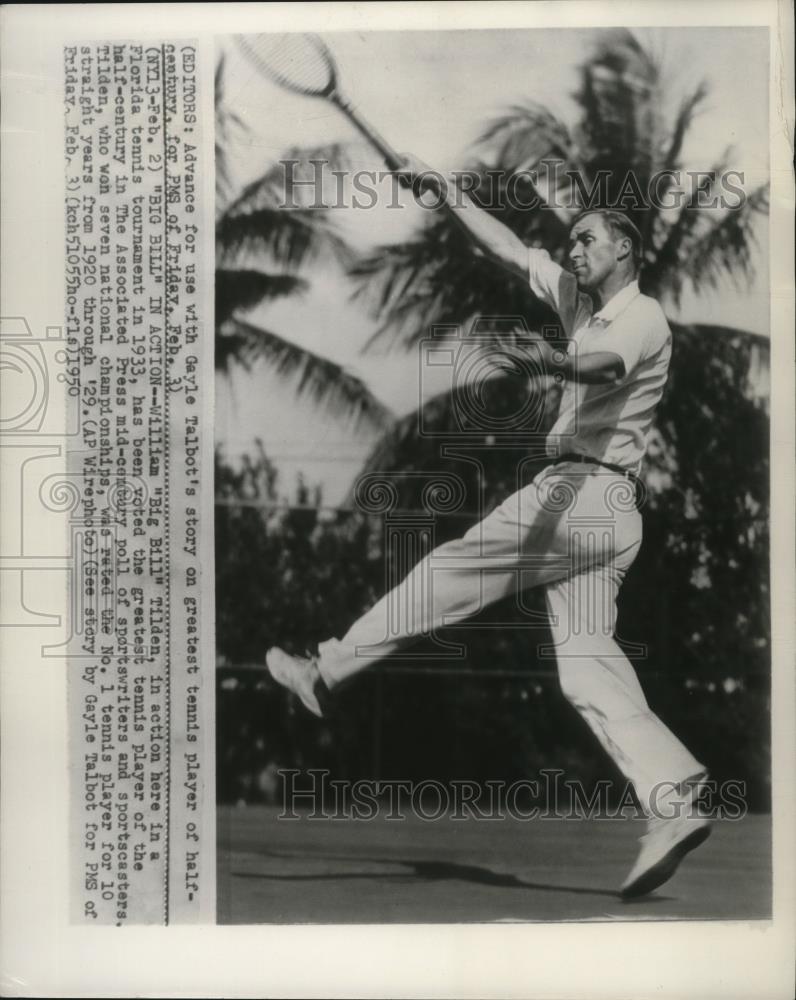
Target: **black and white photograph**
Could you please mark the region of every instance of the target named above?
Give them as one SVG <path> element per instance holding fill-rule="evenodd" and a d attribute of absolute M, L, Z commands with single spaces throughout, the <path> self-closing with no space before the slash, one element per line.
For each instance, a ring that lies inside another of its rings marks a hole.
<path fill-rule="evenodd" d="M 218 922 L 327 923 L 764 919 L 771 917 L 770 600 L 769 596 L 768 31 L 754 28 L 569 29 L 240 35 L 219 45 L 216 75 L 216 502 Z"/>
<path fill-rule="evenodd" d="M 438 997 L 788 1000 L 794 993 L 796 534 L 793 5 L 780 0 L 283 1 L 222 4 L 4 4 L 0 21 L 0 994 L 17 997 Z"/>

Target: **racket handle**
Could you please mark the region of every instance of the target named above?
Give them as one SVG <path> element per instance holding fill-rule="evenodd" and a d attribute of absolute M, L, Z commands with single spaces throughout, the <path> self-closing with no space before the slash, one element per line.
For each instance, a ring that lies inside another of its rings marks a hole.
<path fill-rule="evenodd" d="M 334 99 L 338 106 L 346 115 L 358 131 L 376 148 L 383 158 L 390 171 L 398 173 L 399 183 L 406 188 L 412 188 L 411 179 L 399 173 L 405 166 L 405 162 L 383 136 L 346 101 L 336 96 Z"/>

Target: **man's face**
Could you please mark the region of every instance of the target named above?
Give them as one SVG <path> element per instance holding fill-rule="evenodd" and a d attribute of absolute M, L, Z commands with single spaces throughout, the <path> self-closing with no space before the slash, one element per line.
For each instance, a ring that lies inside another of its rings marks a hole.
<path fill-rule="evenodd" d="M 587 215 L 578 221 L 573 227 L 570 233 L 568 254 L 572 270 L 577 280 L 579 290 L 590 291 L 599 288 L 608 276 L 613 273 L 625 249 L 622 242 L 616 238 L 604 219 L 598 215 Z"/>

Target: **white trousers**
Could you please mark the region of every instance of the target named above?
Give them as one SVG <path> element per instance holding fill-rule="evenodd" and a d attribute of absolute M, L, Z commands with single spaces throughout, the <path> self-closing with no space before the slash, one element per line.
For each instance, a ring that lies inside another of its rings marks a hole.
<path fill-rule="evenodd" d="M 632 784 L 645 811 L 664 785 L 682 782 L 705 769 L 650 709 L 633 668 L 614 638 L 617 593 L 641 543 L 641 519 L 630 482 L 597 465 L 564 463 L 544 469 L 531 484 L 514 494 L 459 539 L 442 544 L 422 559 L 406 577 L 353 625 L 343 639 L 320 643 L 318 667 L 330 690 L 380 658 L 403 653 L 415 640 L 470 617 L 487 604 L 536 586 L 544 586 L 561 688 L 566 698 L 578 710 L 619 769 Z"/>

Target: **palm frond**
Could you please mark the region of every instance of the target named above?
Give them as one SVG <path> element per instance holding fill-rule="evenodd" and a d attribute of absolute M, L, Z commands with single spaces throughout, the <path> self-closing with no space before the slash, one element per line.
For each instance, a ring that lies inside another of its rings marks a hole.
<path fill-rule="evenodd" d="M 354 427 L 365 425 L 372 429 L 383 430 L 392 423 L 392 412 L 377 399 L 362 381 L 337 363 L 305 349 L 268 330 L 233 317 L 218 329 L 216 340 L 216 366 L 221 372 L 228 371 L 233 360 L 250 369 L 255 362 L 264 361 L 276 375 L 293 383 L 298 397 L 304 396 L 337 417 L 349 419 Z"/>
<path fill-rule="evenodd" d="M 237 266 L 248 260 L 260 261 L 264 255 L 271 264 L 291 272 L 324 253 L 333 255 L 345 266 L 352 258 L 352 252 L 345 240 L 336 230 L 326 214 L 321 210 L 280 208 L 275 206 L 262 208 L 244 213 L 225 212 L 216 223 L 217 258 L 223 266 Z"/>
<path fill-rule="evenodd" d="M 693 123 L 699 107 L 703 103 L 709 92 L 708 84 L 702 80 L 694 90 L 682 99 L 672 127 L 669 142 L 661 164 L 661 169 L 676 171 L 681 167 L 680 159 L 682 152 L 684 139 Z"/>
<path fill-rule="evenodd" d="M 704 206 L 711 204 L 715 197 L 715 188 L 726 168 L 732 151 L 728 148 L 708 172 L 704 170 L 674 220 L 664 220 L 663 216 L 659 215 L 655 231 L 647 242 L 648 263 L 643 274 L 646 289 L 655 292 L 671 281 L 669 275 L 680 267 L 684 249 L 694 237 L 694 233 L 704 224 L 706 218 Z"/>
<path fill-rule="evenodd" d="M 644 245 L 649 248 L 656 230 L 660 228 L 661 208 L 668 194 L 674 185 L 681 169 L 681 156 L 685 138 L 694 121 L 699 108 L 709 92 L 707 85 L 703 80 L 697 87 L 683 98 L 670 129 L 668 140 L 662 147 L 663 150 L 655 171 L 661 176 L 656 180 L 654 203 L 650 204 L 643 216 L 641 228 Z"/>
<path fill-rule="evenodd" d="M 356 262 L 348 271 L 354 282 L 354 297 L 366 300 L 379 323 L 366 348 L 387 345 L 389 349 L 408 349 L 431 334 L 435 325 L 457 326 L 466 331 L 476 316 L 523 316 L 532 330 L 557 323 L 555 314 L 532 295 L 529 288 L 489 260 L 475 256 L 467 238 L 451 220 L 444 217 L 433 219 L 417 237 L 402 244 L 382 247 Z"/>
<path fill-rule="evenodd" d="M 330 169 L 342 169 L 347 161 L 344 146 L 333 145 L 308 149 L 289 149 L 259 177 L 246 186 L 216 220 L 217 257 L 224 266 L 238 267 L 254 257 L 258 265 L 263 254 L 281 270 L 293 271 L 322 254 L 332 255 L 345 266 L 351 259 L 351 249 L 337 230 L 329 210 L 322 207 L 327 201 L 319 187 L 320 200 L 306 197 L 306 188 L 291 185 L 312 180 L 313 161 L 317 162 L 321 188 L 325 177 L 331 179 Z"/>
<path fill-rule="evenodd" d="M 593 177 L 601 171 L 608 171 L 608 198 L 613 201 L 620 196 L 629 172 L 643 192 L 660 159 L 662 127 L 661 114 L 661 74 L 659 64 L 630 31 L 623 29 L 598 35 L 592 54 L 580 66 L 580 85 L 575 97 L 583 112 L 576 134 L 587 169 Z M 640 211 L 629 206 L 629 214 L 643 225 Z"/>
<path fill-rule="evenodd" d="M 321 211 L 325 205 L 335 204 L 336 182 L 331 171 L 346 171 L 351 163 L 348 147 L 338 142 L 324 146 L 312 147 L 292 147 L 283 152 L 278 161 L 270 165 L 264 173 L 244 187 L 240 194 L 229 207 L 229 213 L 248 213 L 262 208 L 288 204 L 297 208 L 315 206 L 315 211 Z"/>
<path fill-rule="evenodd" d="M 685 279 L 689 281 L 696 291 L 706 287 L 716 288 L 724 277 L 730 277 L 739 288 L 743 282 L 748 284 L 754 276 L 752 252 L 756 245 L 754 227 L 757 215 L 767 212 L 769 204 L 769 187 L 766 183 L 755 189 L 737 209 L 727 210 L 722 217 L 715 218 L 715 211 L 710 209 L 698 210 L 699 221 L 707 224 L 700 227 L 700 231 L 692 230 L 692 238 L 683 241 L 678 252 L 677 266 L 667 270 L 663 286 L 678 302 Z"/>
<path fill-rule="evenodd" d="M 268 274 L 254 270 L 229 270 L 221 268 L 215 271 L 215 308 L 216 324 L 220 325 L 230 318 L 237 309 L 248 310 L 265 301 L 303 292 L 309 286 L 305 280 L 295 275 L 287 274 Z"/>
<path fill-rule="evenodd" d="M 570 174 L 583 175 L 584 169 L 566 125 L 552 113 L 532 101 L 525 105 L 514 105 L 488 122 L 475 144 L 473 151 L 484 155 L 477 161 L 476 171 L 485 179 L 494 171 L 489 183 L 483 185 L 489 192 L 489 200 L 479 195 L 480 187 L 471 192 L 475 201 L 485 207 L 502 206 L 501 217 L 521 237 L 544 216 L 548 217 L 547 225 L 554 240 L 563 238 L 576 205 L 570 205 L 571 183 Z M 492 179 L 498 178 L 498 190 L 494 190 Z M 515 188 L 509 197 L 508 186 Z M 562 200 L 559 196 L 563 190 L 566 197 Z"/>
<path fill-rule="evenodd" d="M 510 106 L 506 111 L 489 121 L 475 142 L 476 150 L 486 147 L 493 152 L 494 164 L 509 172 L 535 169 L 542 160 L 557 160 L 569 165 L 575 160 L 575 153 L 569 131 L 564 123 L 549 111 L 533 101 L 526 104 Z"/>

